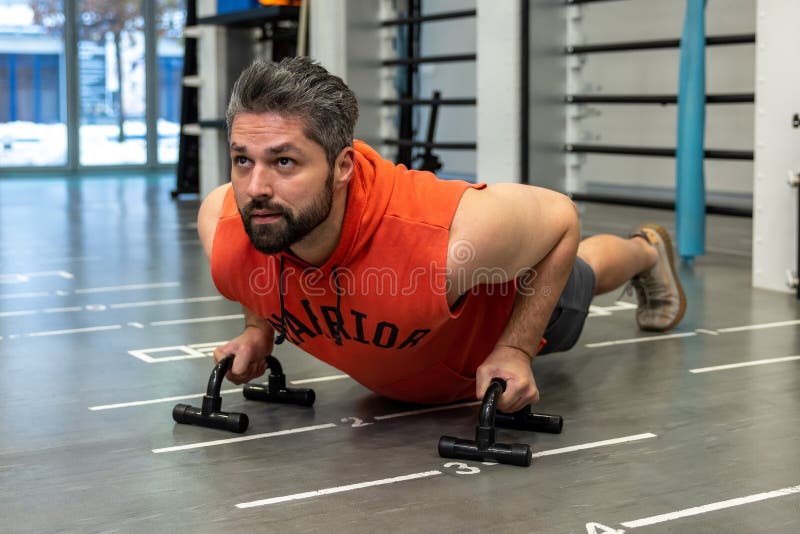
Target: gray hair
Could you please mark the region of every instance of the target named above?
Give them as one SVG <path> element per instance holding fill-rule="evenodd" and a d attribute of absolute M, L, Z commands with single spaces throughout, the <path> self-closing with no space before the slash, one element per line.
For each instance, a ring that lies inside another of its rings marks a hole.
<path fill-rule="evenodd" d="M 279 63 L 257 60 L 242 72 L 234 85 L 226 113 L 226 121 L 229 134 L 235 117 L 242 113 L 275 113 L 286 116 L 299 118 L 305 122 L 304 135 L 324 148 L 331 167 L 344 147 L 353 145 L 353 132 L 358 116 L 358 105 L 355 95 L 340 78 L 330 73 L 323 67 L 307 57 L 289 57 Z"/>

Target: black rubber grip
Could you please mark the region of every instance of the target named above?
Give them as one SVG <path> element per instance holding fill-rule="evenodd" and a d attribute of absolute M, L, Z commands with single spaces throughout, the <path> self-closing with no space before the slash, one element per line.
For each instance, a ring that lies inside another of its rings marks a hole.
<path fill-rule="evenodd" d="M 532 459 L 532 452 L 529 445 L 520 443 L 510 444 L 495 443 L 484 450 L 479 449 L 476 442 L 472 440 L 465 440 L 449 436 L 442 436 L 439 441 L 438 450 L 440 456 L 446 458 L 462 459 L 480 461 L 493 461 L 501 463 L 526 467 L 530 466 Z"/>
<path fill-rule="evenodd" d="M 246 384 L 243 388 L 243 395 L 246 399 L 266 402 L 270 402 L 288 404 L 294 404 L 304 406 L 312 406 L 315 401 L 315 393 L 312 389 L 296 388 L 288 388 L 280 390 L 274 390 L 265 385 L 259 384 Z"/>
<path fill-rule="evenodd" d="M 243 413 L 233 412 L 213 412 L 205 416 L 200 409 L 184 404 L 177 404 L 173 409 L 173 418 L 177 423 L 194 425 L 224 430 L 239 433 L 245 432 L 249 425 L 249 419 L 247 415 Z"/>

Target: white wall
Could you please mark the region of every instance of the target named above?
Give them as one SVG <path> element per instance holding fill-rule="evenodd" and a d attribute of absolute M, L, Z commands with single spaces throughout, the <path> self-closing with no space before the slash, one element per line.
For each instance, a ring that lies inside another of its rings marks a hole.
<path fill-rule="evenodd" d="M 520 182 L 520 92 L 521 88 L 520 65 L 520 22 L 521 10 L 519 2 L 506 2 L 498 3 L 492 0 L 478 0 L 478 48 L 477 75 L 478 103 L 477 116 L 478 136 L 477 173 L 479 181 L 489 183 Z"/>
<path fill-rule="evenodd" d="M 800 113 L 800 71 L 796 68 L 800 50 L 796 21 L 800 20 L 800 3 L 796 0 L 758 0 L 756 69 L 755 160 L 753 248 L 753 265 L 752 280 L 754 286 L 788 292 L 786 271 L 796 271 L 797 245 L 797 216 L 798 204 L 797 189 L 788 186 L 788 175 L 800 173 L 800 128 L 793 126 L 793 115 Z"/>

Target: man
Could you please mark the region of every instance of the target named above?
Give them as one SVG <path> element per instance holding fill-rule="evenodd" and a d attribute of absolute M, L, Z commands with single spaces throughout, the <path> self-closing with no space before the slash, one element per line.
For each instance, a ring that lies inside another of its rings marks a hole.
<path fill-rule="evenodd" d="M 511 413 L 540 397 L 530 364 L 536 354 L 566 350 L 577 341 L 593 295 L 611 291 L 632 279 L 639 301 L 637 321 L 642 329 L 661 331 L 675 327 L 685 311 L 685 297 L 674 270 L 670 238 L 659 225 L 642 225 L 634 237 L 594 236 L 579 243 L 578 217 L 572 201 L 555 191 L 517 184 L 478 185 L 436 179 L 432 174 L 394 165 L 352 136 L 358 113 L 355 96 L 341 80 L 306 58 L 290 58 L 279 64 L 256 62 L 243 72 L 233 88 L 227 114 L 232 169 L 231 182 L 211 191 L 199 210 L 198 228 L 216 286 L 225 297 L 242 303 L 247 323 L 242 334 L 214 351 L 215 360 L 235 354 L 228 378 L 237 384 L 253 380 L 265 372 L 265 358 L 284 338 L 343 371 L 373 391 L 395 399 L 420 403 L 444 403 L 483 395 L 492 377 L 504 378 L 508 385 L 497 407 Z"/>

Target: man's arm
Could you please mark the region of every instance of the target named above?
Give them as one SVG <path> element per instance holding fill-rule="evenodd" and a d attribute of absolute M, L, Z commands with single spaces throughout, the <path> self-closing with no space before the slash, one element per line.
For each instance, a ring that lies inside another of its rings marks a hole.
<path fill-rule="evenodd" d="M 274 335 L 274 330 L 268 322 L 244 306 L 242 307 L 245 318 L 245 327 L 243 333 L 232 340 L 214 350 L 214 359 L 216 363 L 230 353 L 235 355 L 232 365 L 226 376 L 232 382 L 238 384 L 248 382 L 264 374 L 266 367 L 265 359 L 272 351 Z M 210 262 L 215 232 L 225 196 L 231 184 L 225 184 L 214 189 L 202 203 L 198 213 L 197 226 L 200 239 L 206 255 Z"/>
<path fill-rule="evenodd" d="M 237 337 L 214 349 L 214 359 L 216 363 L 228 355 L 233 354 L 235 355 L 232 365 L 225 378 L 236 384 L 247 383 L 264 374 L 266 370 L 266 357 L 272 353 L 274 338 L 274 329 L 268 322 L 244 306 L 242 307 L 245 317 L 245 327 L 243 332 Z"/>
<path fill-rule="evenodd" d="M 461 201 L 451 228 L 448 269 L 451 284 L 448 299 L 452 305 L 462 293 L 481 283 L 518 279 L 518 292 L 510 318 L 495 347 L 477 371 L 476 395 L 481 399 L 492 377 L 505 378 L 508 386 L 497 407 L 505 412 L 516 411 L 529 403 L 538 401 L 539 394 L 530 366 L 550 316 L 567 281 L 576 255 L 579 233 L 577 213 L 573 203 L 563 194 L 541 188 L 512 184 L 498 184 L 482 190 L 468 190 Z"/>
<path fill-rule="evenodd" d="M 205 253 L 210 262 L 216 228 L 226 194 L 231 185 L 228 182 L 212 190 L 203 201 L 198 212 L 197 225 L 198 233 Z"/>

